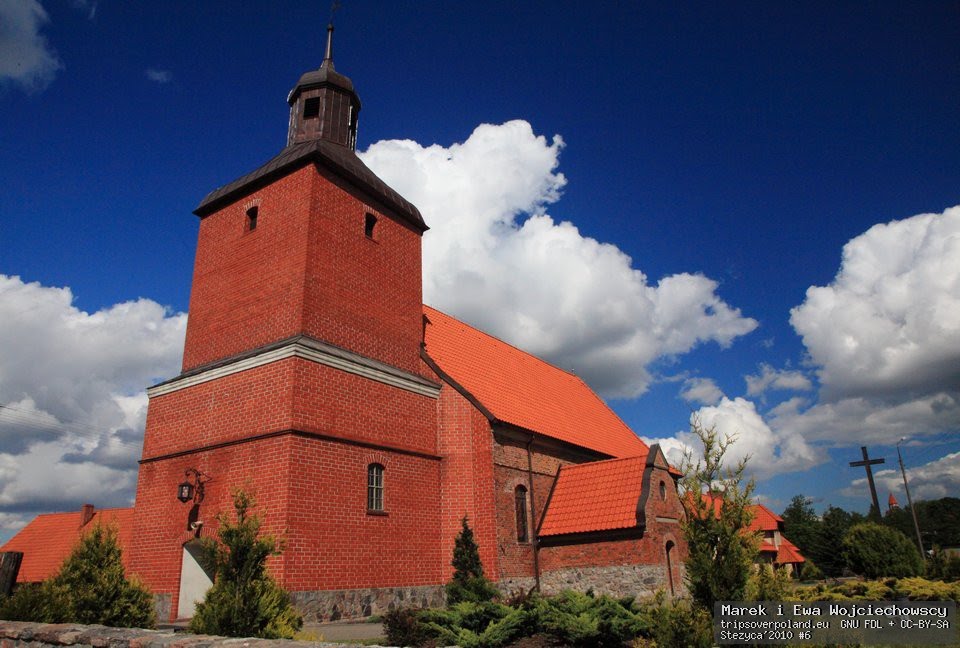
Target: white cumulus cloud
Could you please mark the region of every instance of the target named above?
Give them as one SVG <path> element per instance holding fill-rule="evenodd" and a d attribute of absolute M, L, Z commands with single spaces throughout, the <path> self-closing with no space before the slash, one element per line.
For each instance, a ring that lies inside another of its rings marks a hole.
<path fill-rule="evenodd" d="M 758 396 L 769 390 L 807 391 L 813 388 L 812 382 L 803 372 L 795 370 L 778 370 L 766 363 L 761 363 L 759 374 L 745 376 L 747 387 L 747 396 Z"/>
<path fill-rule="evenodd" d="M 924 214 L 875 226 L 844 245 L 841 269 L 830 286 L 808 288 L 805 301 L 791 311 L 791 322 L 801 337 L 818 372 L 825 397 L 918 394 L 960 390 L 960 207 L 953 207 L 940 214 Z"/>
<path fill-rule="evenodd" d="M 153 68 L 148 68 L 145 72 L 146 77 L 150 80 L 159 84 L 164 84 L 169 83 L 172 79 L 172 73 L 168 70 Z"/>
<path fill-rule="evenodd" d="M 720 401 L 725 395 L 712 379 L 708 378 L 690 378 L 685 381 L 682 389 L 680 395 L 685 401 L 707 405 L 713 405 Z"/>
<path fill-rule="evenodd" d="M 56 53 L 40 30 L 49 20 L 47 12 L 37 0 L 0 0 L 0 82 L 6 81 L 18 84 L 27 91 L 38 91 L 47 87 L 57 73 L 63 66 Z"/>
<path fill-rule="evenodd" d="M 170 313 L 162 306 L 148 299 L 125 302 L 90 313 L 74 307 L 72 290 L 23 282 L 19 277 L 0 275 L 0 508 L 3 513 L 71 508 L 83 500 L 102 505 L 124 503 L 132 499 L 146 413 L 145 387 L 178 372 L 187 315 Z"/>
<path fill-rule="evenodd" d="M 644 392 L 652 378 L 646 367 L 659 357 L 683 354 L 699 344 L 712 341 L 726 346 L 758 325 L 717 296 L 718 282 L 698 274 L 683 273 L 665 277 L 653 284 L 618 247 L 585 236 L 570 222 L 556 222 L 546 208 L 558 199 L 567 179 L 557 169 L 563 142 L 559 135 L 550 140 L 534 133 L 529 123 L 517 120 L 499 125 L 479 125 L 464 143 L 424 146 L 412 141 L 380 141 L 359 156 L 389 184 L 419 207 L 431 229 L 424 237 L 424 301 L 584 377 L 596 389 L 608 397 L 632 397 Z"/>

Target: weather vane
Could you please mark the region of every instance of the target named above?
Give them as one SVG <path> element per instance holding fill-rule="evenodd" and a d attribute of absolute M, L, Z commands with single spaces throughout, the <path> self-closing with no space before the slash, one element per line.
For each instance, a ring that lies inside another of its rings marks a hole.
<path fill-rule="evenodd" d="M 331 4 L 330 13 L 329 23 L 333 23 L 334 15 L 339 8 L 340 10 L 341 4 L 339 0 L 333 0 Z"/>

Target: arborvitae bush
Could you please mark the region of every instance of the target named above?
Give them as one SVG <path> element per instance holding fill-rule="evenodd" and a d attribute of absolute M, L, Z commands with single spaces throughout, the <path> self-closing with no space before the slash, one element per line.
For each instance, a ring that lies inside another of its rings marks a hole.
<path fill-rule="evenodd" d="M 815 565 L 813 561 L 808 558 L 804 563 L 800 571 L 800 579 L 805 581 L 814 580 L 820 580 L 824 578 L 823 572 Z"/>
<path fill-rule="evenodd" d="M 474 539 L 473 533 L 465 516 L 462 520 L 462 528 L 455 541 L 452 563 L 455 571 L 451 580 L 446 587 L 448 606 L 464 601 L 479 602 L 490 601 L 498 595 L 498 590 L 484 575 L 478 547 Z"/>
<path fill-rule="evenodd" d="M 635 646 L 650 646 L 648 639 L 653 639 L 655 648 L 708 648 L 713 645 L 713 619 L 711 613 L 687 600 L 667 601 L 662 592 L 652 601 L 639 606 L 640 615 L 649 620 L 650 629 L 642 634 L 634 643 Z"/>
<path fill-rule="evenodd" d="M 198 633 L 240 637 L 293 638 L 302 625 L 302 618 L 292 605 L 288 594 L 280 588 L 267 571 L 266 562 L 269 557 L 280 553 L 277 541 L 271 536 L 259 537 L 261 519 L 249 513 L 255 504 L 253 498 L 241 489 L 232 493 L 236 521 L 224 513 L 217 515 L 219 525 L 218 540 L 206 539 L 201 544 L 201 563 L 211 567 L 216 579 L 203 601 L 197 604 L 195 614 L 190 624 L 190 631 Z"/>
<path fill-rule="evenodd" d="M 21 587 L 3 605 L 0 614 L 4 618 L 56 623 L 66 622 L 124 627 L 152 628 L 156 621 L 151 593 L 136 580 L 126 580 L 115 528 L 97 525 L 84 535 L 54 577 L 37 586 Z"/>
<path fill-rule="evenodd" d="M 758 540 L 754 534 L 746 533 L 752 518 L 749 506 L 754 485 L 752 480 L 745 481 L 746 458 L 732 468 L 724 462 L 724 455 L 734 439 L 721 437 L 715 428 L 704 429 L 698 420 L 693 420 L 690 431 L 701 441 L 703 456 L 694 460 L 691 454 L 685 458 L 683 479 L 685 519 L 681 526 L 688 546 L 686 573 L 689 590 L 694 602 L 712 613 L 715 601 L 737 601 L 744 600 L 747 581 L 757 557 Z"/>
<path fill-rule="evenodd" d="M 759 564 L 748 580 L 745 600 L 752 601 L 779 601 L 785 599 L 790 585 L 791 578 L 788 567 L 784 566 L 778 569 L 770 564 Z"/>
<path fill-rule="evenodd" d="M 843 540 L 843 555 L 849 567 L 856 573 L 870 578 L 887 577 L 905 577 L 922 575 L 924 568 L 923 561 L 915 545 L 902 533 L 892 528 L 871 522 L 856 524 L 848 530 Z"/>

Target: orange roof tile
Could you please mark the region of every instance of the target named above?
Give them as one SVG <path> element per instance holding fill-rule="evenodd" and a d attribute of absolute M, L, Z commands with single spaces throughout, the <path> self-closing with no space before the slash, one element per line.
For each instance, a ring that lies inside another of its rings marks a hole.
<path fill-rule="evenodd" d="M 798 563 L 805 562 L 805 559 L 799 551 L 798 548 L 785 538 L 783 538 L 775 559 L 775 562 L 779 564 Z"/>
<path fill-rule="evenodd" d="M 81 512 L 55 513 L 39 515 L 1 547 L 0 551 L 18 551 L 24 554 L 16 582 L 38 582 L 54 575 L 71 552 L 83 532 L 92 528 L 99 524 L 107 525 L 116 524 L 118 528 L 118 541 L 124 553 L 124 562 L 126 567 L 127 553 L 132 533 L 133 517 L 133 508 L 95 510 L 93 518 L 80 529 Z"/>
<path fill-rule="evenodd" d="M 781 517 L 771 511 L 762 504 L 754 504 L 750 508 L 753 515 L 753 519 L 748 527 L 748 531 L 775 531 L 783 521 Z"/>
<path fill-rule="evenodd" d="M 614 457 L 646 456 L 647 446 L 580 378 L 428 306 L 423 307 L 429 322 L 425 330 L 426 352 L 439 368 L 471 395 L 497 420 Z"/>
<path fill-rule="evenodd" d="M 642 477 L 647 456 L 606 460 L 562 467 L 551 496 L 545 518 L 539 532 L 541 537 L 574 533 L 630 528 L 637 525 L 637 509 L 642 487 Z"/>

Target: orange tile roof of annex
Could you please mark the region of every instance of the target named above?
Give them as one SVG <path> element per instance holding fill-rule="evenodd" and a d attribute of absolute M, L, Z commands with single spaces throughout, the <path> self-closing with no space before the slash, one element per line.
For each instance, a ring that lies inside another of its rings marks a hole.
<path fill-rule="evenodd" d="M 642 479 L 647 456 L 640 456 L 564 466 L 560 469 L 539 534 L 542 537 L 566 534 L 631 528 L 637 526 L 637 508 L 642 488 Z"/>
<path fill-rule="evenodd" d="M 109 525 L 116 524 L 118 531 L 118 541 L 123 552 L 125 565 L 132 532 L 133 516 L 133 508 L 107 509 L 95 511 L 90 521 L 81 528 L 80 524 L 82 512 L 78 511 L 63 513 L 40 514 L 35 518 L 4 545 L 0 551 L 19 551 L 25 553 L 17 579 L 18 583 L 42 581 L 54 575 L 68 556 L 84 531 L 94 528 L 98 524 Z"/>
<path fill-rule="evenodd" d="M 499 421 L 614 457 L 645 456 L 648 449 L 645 443 L 578 377 L 430 307 L 424 305 L 424 312 L 428 320 L 424 335 L 426 352 L 447 375 L 470 394 Z"/>

